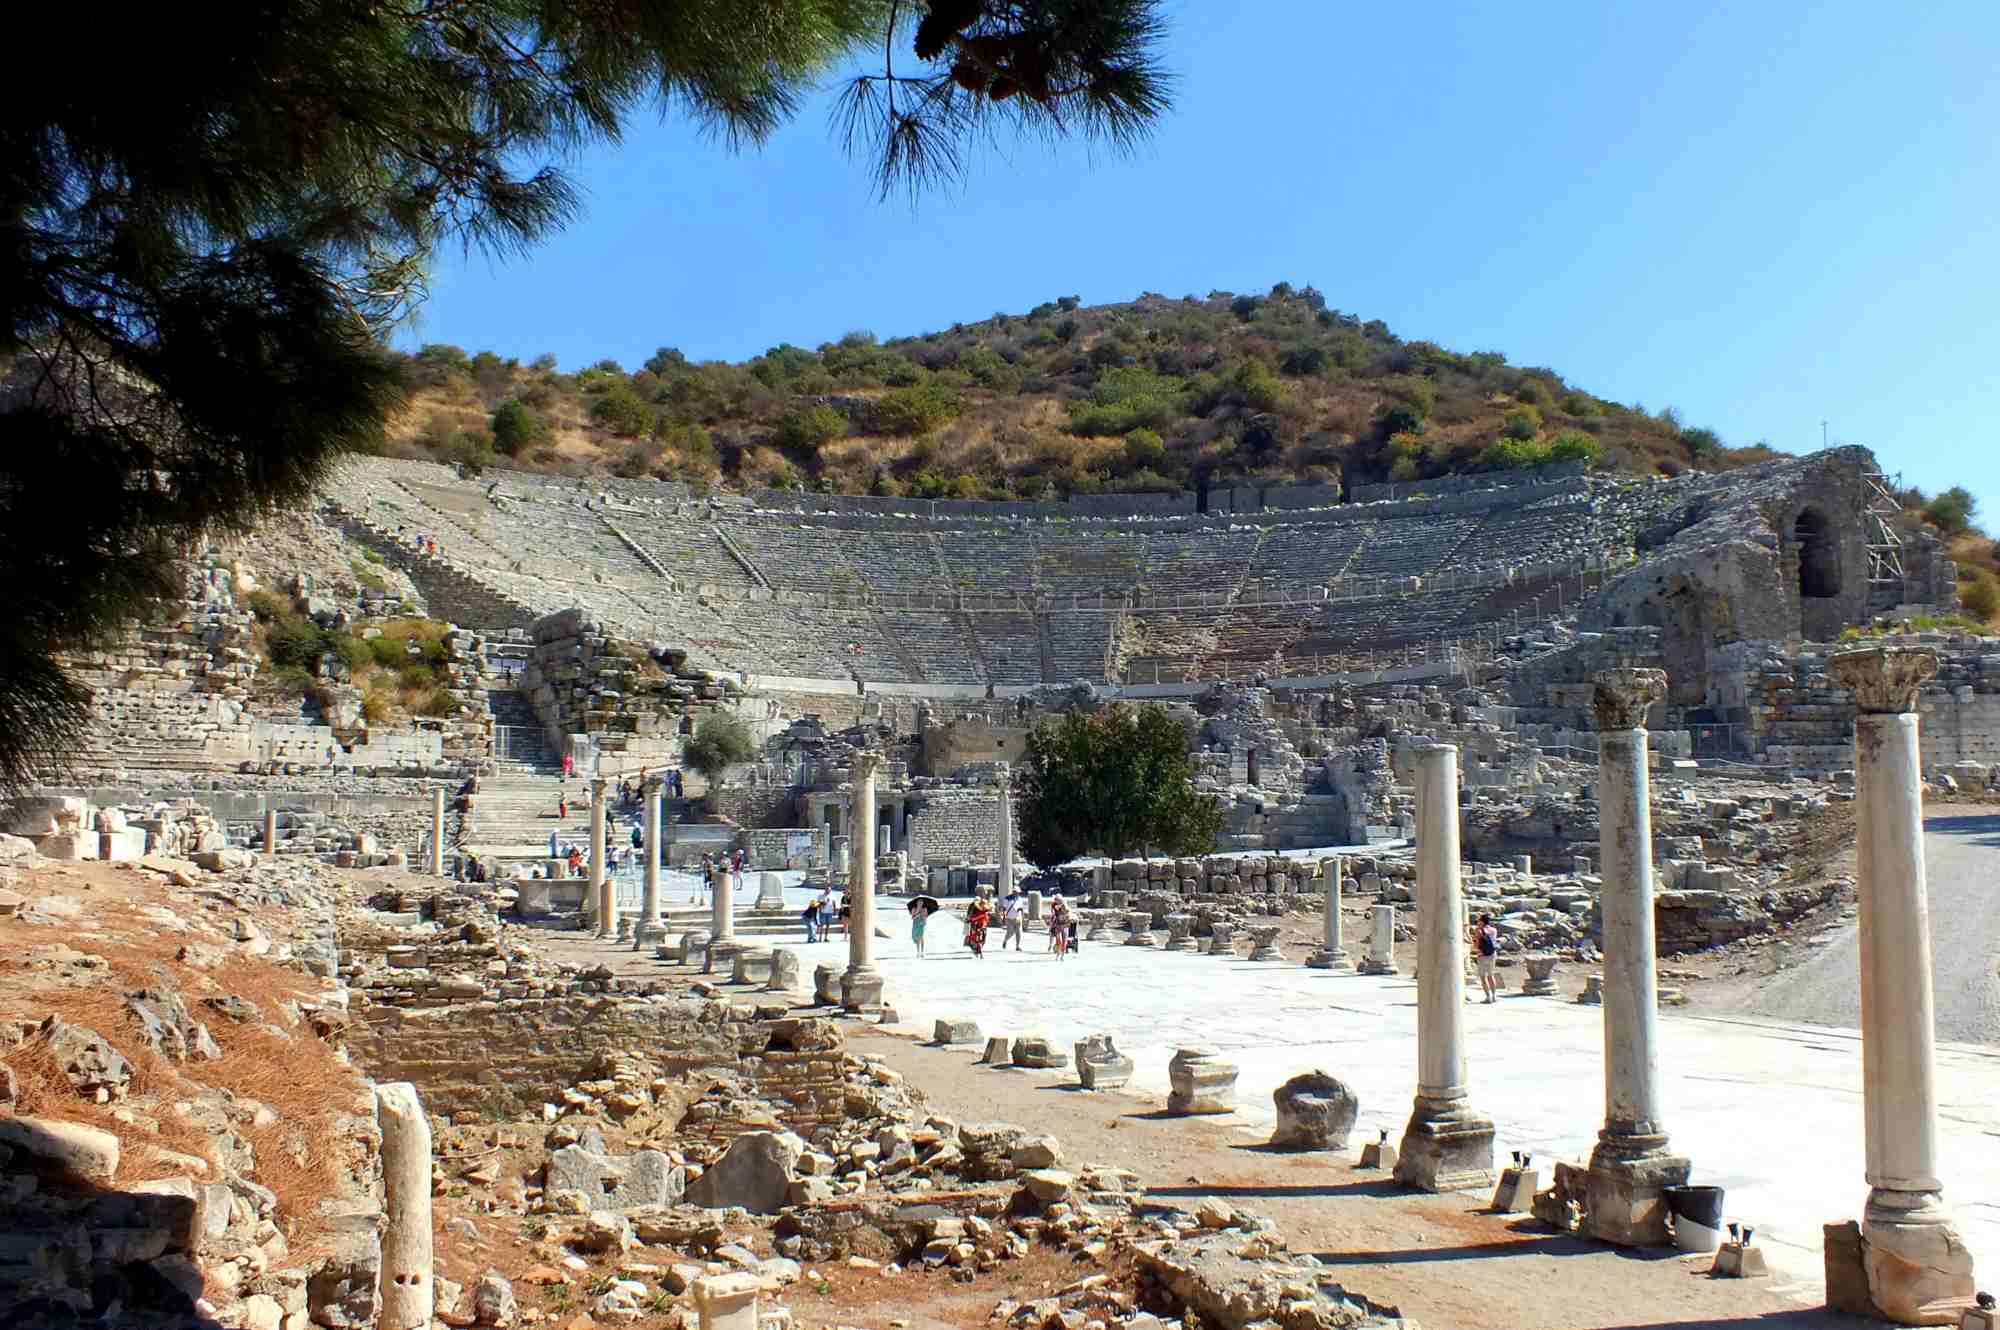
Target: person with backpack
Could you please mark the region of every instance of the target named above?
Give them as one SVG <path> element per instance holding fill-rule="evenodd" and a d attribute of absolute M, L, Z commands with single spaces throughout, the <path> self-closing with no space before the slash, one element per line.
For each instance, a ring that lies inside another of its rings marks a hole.
<path fill-rule="evenodd" d="M 819 934 L 822 904 L 822 897 L 816 894 L 808 903 L 802 912 L 801 917 L 805 927 L 805 940 L 808 945 L 819 941 Z"/>
<path fill-rule="evenodd" d="M 1498 933 L 1491 914 L 1482 914 L 1474 932 L 1475 953 L 1480 984 L 1487 1004 L 1496 1003 L 1499 984 L 1496 970 L 1498 951 Z"/>

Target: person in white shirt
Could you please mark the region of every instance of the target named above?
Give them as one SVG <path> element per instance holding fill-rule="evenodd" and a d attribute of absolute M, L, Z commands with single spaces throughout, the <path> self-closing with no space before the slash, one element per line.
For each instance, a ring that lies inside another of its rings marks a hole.
<path fill-rule="evenodd" d="M 1024 892 L 1008 896 L 1003 904 L 1003 917 L 1004 933 L 1000 949 L 1004 950 L 1011 941 L 1017 951 L 1023 950 L 1023 932 L 1026 919 L 1026 905 Z"/>

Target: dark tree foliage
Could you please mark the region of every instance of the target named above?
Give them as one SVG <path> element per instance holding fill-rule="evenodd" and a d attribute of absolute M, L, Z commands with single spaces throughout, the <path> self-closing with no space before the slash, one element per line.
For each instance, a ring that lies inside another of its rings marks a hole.
<path fill-rule="evenodd" d="M 749 761 L 756 755 L 756 747 L 747 724 L 733 713 L 715 711 L 704 716 L 683 748 L 683 758 L 687 766 L 700 774 L 712 784 L 720 779 L 730 766 Z"/>
<path fill-rule="evenodd" d="M 1189 730 L 1176 716 L 1159 706 L 1130 707 L 1119 703 L 1094 713 L 1074 712 L 1032 728 L 1027 740 L 1027 760 L 1018 778 L 1017 816 L 1022 856 L 1044 870 L 1093 851 L 1119 858 L 1147 848 L 1175 856 L 1211 851 L 1224 825 L 1220 800 L 1196 792 Z"/>
<path fill-rule="evenodd" d="M 98 644 L 178 590 L 174 558 L 275 508 L 301 504 L 340 455 L 379 445 L 382 422 L 408 387 L 381 342 L 424 296 L 424 273 L 441 245 L 520 251 L 575 215 L 579 198 L 556 164 L 590 143 L 616 140 L 628 116 L 653 111 L 686 115 L 733 146 L 758 143 L 788 119 L 815 82 L 847 62 L 876 68 L 851 82 L 843 111 L 848 143 L 872 146 L 882 188 L 956 173 L 968 143 L 997 125 L 1130 142 L 1166 107 L 1165 80 L 1156 65 L 1159 0 L 599 0 L 461 0 L 457 3 L 362 4 L 349 0 L 246 0 L 199 22 L 175 6 L 131 6 L 84 32 L 78 12 L 44 4 L 9 13 L 8 48 L 18 53 L 88 50 L 89 76 L 0 80 L 0 528 L 8 533 L 0 574 L 0 794 L 74 743 L 88 700 L 56 663 L 55 652 Z"/>

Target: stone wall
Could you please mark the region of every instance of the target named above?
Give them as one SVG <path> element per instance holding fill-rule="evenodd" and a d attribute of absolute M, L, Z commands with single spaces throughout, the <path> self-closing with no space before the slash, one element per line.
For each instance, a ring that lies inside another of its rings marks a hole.
<path fill-rule="evenodd" d="M 920 805 L 913 800 L 908 820 L 906 845 L 909 862 L 997 863 L 999 849 L 997 792 L 987 787 L 939 787 L 926 792 Z"/>
<path fill-rule="evenodd" d="M 726 689 L 704 673 L 685 667 L 685 657 L 670 653 L 659 661 L 640 645 L 619 638 L 580 610 L 572 609 L 538 619 L 530 630 L 533 644 L 520 684 L 557 746 L 576 735 L 586 736 L 606 756 L 606 767 L 670 766 L 679 764 L 682 734 L 692 730 L 692 712 L 723 701 Z"/>
<path fill-rule="evenodd" d="M 347 1045 L 354 1062 L 378 1081 L 413 1081 L 431 1113 L 463 1117 L 533 1117 L 606 1060 L 637 1057 L 669 1077 L 697 1081 L 705 1074 L 747 1077 L 759 1094 L 777 1102 L 783 1124 L 808 1136 L 820 1126 L 841 1120 L 844 1098 L 843 1051 L 836 1031 L 829 1048 L 796 1050 L 775 1037 L 776 1025 L 742 1016 L 726 1003 L 697 1000 L 639 1000 L 610 996 L 564 996 L 412 1007 L 371 1003 L 357 1006 Z M 721 1142 L 754 1125 L 714 1117 L 693 1125 L 696 1136 Z"/>

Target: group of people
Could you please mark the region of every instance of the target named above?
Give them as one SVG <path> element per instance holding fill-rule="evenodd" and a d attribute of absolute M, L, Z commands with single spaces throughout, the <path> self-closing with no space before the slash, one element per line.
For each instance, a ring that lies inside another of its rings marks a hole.
<path fill-rule="evenodd" d="M 1048 949 L 1060 960 L 1077 949 L 1080 938 L 1076 913 L 1061 895 L 1051 897 L 1047 921 L 1049 940 Z M 1027 920 L 1026 893 L 1016 892 L 998 903 L 998 920 L 1004 932 L 999 948 L 1004 951 L 1010 943 L 1018 951 L 1023 951 Z M 982 894 L 974 899 L 967 912 L 965 942 L 976 958 L 983 958 L 988 933 L 995 920 L 995 903 Z M 923 952 L 920 921 L 912 924 L 919 955 Z"/>
<path fill-rule="evenodd" d="M 842 937 L 848 934 L 852 907 L 830 884 L 822 887 L 800 914 L 806 931 L 806 943 L 812 943 L 829 939 L 837 923 Z M 921 952 L 921 937 L 919 933 L 919 949 Z"/>
<path fill-rule="evenodd" d="M 714 853 L 706 851 L 701 858 L 700 899 L 711 899 L 717 873 L 725 871 L 732 872 L 740 878 L 750 861 L 746 850 L 740 847 L 731 852 Z"/>
<path fill-rule="evenodd" d="M 630 808 L 639 808 L 643 803 L 645 786 L 650 778 L 650 768 L 642 767 L 638 776 L 622 782 L 619 788 L 620 805 Z M 661 778 L 667 798 L 685 799 L 683 775 L 679 768 L 669 768 Z"/>

